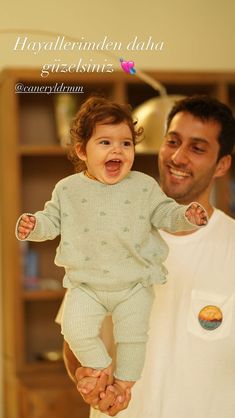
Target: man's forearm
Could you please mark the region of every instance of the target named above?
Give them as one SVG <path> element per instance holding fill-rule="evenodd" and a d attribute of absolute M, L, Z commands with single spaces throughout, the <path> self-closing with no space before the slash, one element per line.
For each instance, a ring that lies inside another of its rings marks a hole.
<path fill-rule="evenodd" d="M 76 357 L 71 350 L 67 342 L 65 341 L 64 340 L 63 349 L 63 356 L 66 369 L 69 376 L 74 383 L 77 383 L 77 380 L 75 376 L 75 373 L 80 364 Z"/>

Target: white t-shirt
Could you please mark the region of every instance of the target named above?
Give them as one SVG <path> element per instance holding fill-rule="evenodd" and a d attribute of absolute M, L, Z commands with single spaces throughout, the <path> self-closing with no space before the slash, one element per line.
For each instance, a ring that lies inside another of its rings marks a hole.
<path fill-rule="evenodd" d="M 170 251 L 166 264 L 169 274 L 167 284 L 160 286 L 156 286 L 156 296 L 151 316 L 150 325 L 149 339 L 144 370 L 141 379 L 137 382 L 132 391 L 132 399 L 127 410 L 120 412 L 117 417 L 125 418 L 235 418 L 235 221 L 230 218 L 219 210 L 215 210 L 206 228 L 184 236 L 174 236 L 162 231 L 163 237 L 169 245 Z M 90 418 L 108 418 L 105 414 L 93 410 Z"/>

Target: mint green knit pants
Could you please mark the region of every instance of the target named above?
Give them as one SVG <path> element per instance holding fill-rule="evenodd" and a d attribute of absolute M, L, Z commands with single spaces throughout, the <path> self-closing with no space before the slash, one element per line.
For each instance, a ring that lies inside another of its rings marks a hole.
<path fill-rule="evenodd" d="M 116 361 L 115 377 L 121 380 L 135 381 L 140 378 L 144 363 L 148 329 L 149 317 L 154 296 L 153 287 L 144 287 L 138 283 L 134 288 L 117 291 L 100 291 L 92 290 L 84 285 L 78 288 L 69 289 L 66 296 L 62 319 L 62 332 L 71 349 L 82 365 L 96 369 L 103 369 L 109 366 L 112 360 L 109 355 L 102 340 L 99 338 L 101 325 L 108 312 L 112 314 L 114 338 L 116 345 L 116 350 L 117 354 Z"/>

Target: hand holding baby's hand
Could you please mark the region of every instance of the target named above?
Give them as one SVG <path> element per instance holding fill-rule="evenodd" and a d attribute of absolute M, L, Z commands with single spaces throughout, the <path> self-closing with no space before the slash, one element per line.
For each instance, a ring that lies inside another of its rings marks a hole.
<path fill-rule="evenodd" d="M 188 220 L 192 223 L 199 226 L 206 225 L 208 222 L 208 218 L 207 213 L 203 207 L 196 203 L 192 203 L 187 210 L 185 214 Z"/>
<path fill-rule="evenodd" d="M 115 379 L 113 384 L 107 387 L 105 394 L 101 394 L 101 400 L 99 403 L 99 409 L 105 413 L 110 416 L 114 416 L 123 410 L 127 408 L 131 399 L 131 388 L 135 382 L 122 381 Z"/>
<path fill-rule="evenodd" d="M 22 215 L 18 225 L 17 231 L 19 239 L 26 239 L 31 231 L 34 229 L 36 223 L 36 219 L 34 216 L 25 214 L 23 215 Z"/>
<path fill-rule="evenodd" d="M 85 402 L 109 416 L 115 416 L 119 412 L 127 408 L 131 398 L 131 388 L 135 382 L 124 382 L 116 380 L 114 382 L 111 373 L 106 374 L 108 370 L 98 371 L 90 368 L 80 367 L 75 372 L 77 387 Z M 89 379 L 93 378 L 93 382 Z M 93 385 L 95 382 L 95 388 Z"/>

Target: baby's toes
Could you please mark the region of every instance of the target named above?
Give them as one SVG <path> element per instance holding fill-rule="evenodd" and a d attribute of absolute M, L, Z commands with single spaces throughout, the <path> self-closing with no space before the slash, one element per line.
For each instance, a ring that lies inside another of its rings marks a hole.
<path fill-rule="evenodd" d="M 78 384 L 77 386 L 80 391 L 85 394 L 89 393 L 90 392 L 95 388 L 98 378 L 94 377 L 84 377 Z"/>

